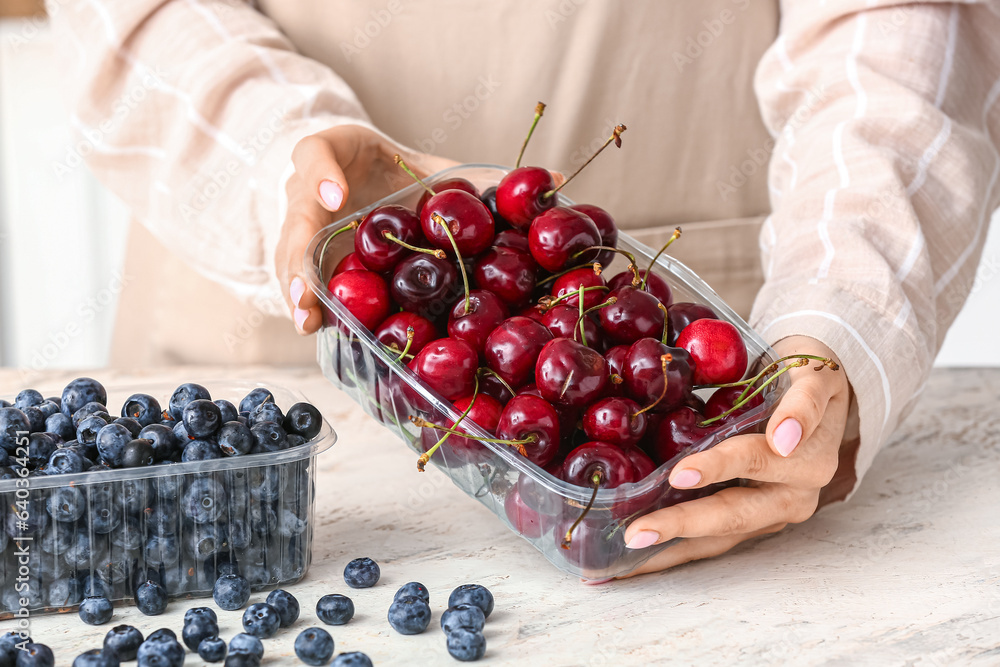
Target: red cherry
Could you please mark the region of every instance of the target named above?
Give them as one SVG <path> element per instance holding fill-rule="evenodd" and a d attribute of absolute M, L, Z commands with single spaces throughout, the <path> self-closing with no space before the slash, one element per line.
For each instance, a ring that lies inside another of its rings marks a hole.
<path fill-rule="evenodd" d="M 517 313 L 517 315 L 530 318 L 538 322 L 542 322 L 547 311 L 539 304 L 533 304 L 524 308 Z"/>
<path fill-rule="evenodd" d="M 473 282 L 479 288 L 488 290 L 496 294 L 513 308 L 525 305 L 529 299 L 535 287 L 537 266 L 530 254 L 507 247 L 493 247 L 484 252 L 476 261 L 473 268 Z"/>
<path fill-rule="evenodd" d="M 559 418 L 555 408 L 542 398 L 530 395 L 518 395 L 511 399 L 503 409 L 496 432 L 499 439 L 512 441 L 535 440 L 524 445 L 527 460 L 541 467 L 547 466 L 555 457 L 560 446 L 560 431 Z"/>
<path fill-rule="evenodd" d="M 476 397 L 466 396 L 455 401 L 454 406 L 457 412 L 462 413 L 472 405 L 468 414 L 458 426 L 457 430 L 466 431 L 462 426 L 467 422 L 473 422 L 492 436 L 496 434 L 502 410 L 500 403 L 491 397 L 479 393 Z M 445 449 L 445 460 L 451 465 L 456 463 L 476 465 L 488 461 L 493 455 L 489 448 L 480 442 L 452 434 L 441 447 Z M 444 434 L 433 429 L 423 429 L 439 434 L 430 445 L 436 443 Z M 449 428 L 456 428 L 450 419 L 447 424 Z"/>
<path fill-rule="evenodd" d="M 552 334 L 542 324 L 526 317 L 515 316 L 501 323 L 487 338 L 484 353 L 488 366 L 499 375 L 512 387 L 520 387 L 533 377 L 535 362 L 544 346 L 552 339 Z"/>
<path fill-rule="evenodd" d="M 425 384 L 448 400 L 454 401 L 461 397 L 472 393 L 478 364 L 478 355 L 474 348 L 464 341 L 448 338 L 443 338 L 427 344 L 411 363 L 410 367 Z"/>
<path fill-rule="evenodd" d="M 597 206 L 589 204 L 579 204 L 569 207 L 588 216 L 597 226 L 601 239 L 601 245 L 613 248 L 617 247 L 618 235 L 618 229 L 614 220 L 608 212 Z M 595 260 L 605 266 L 610 265 L 615 256 L 615 252 L 608 250 L 601 250 Z"/>
<path fill-rule="evenodd" d="M 657 466 L 654 461 L 641 450 L 635 447 L 631 447 L 624 451 L 632 463 L 635 474 L 635 479 L 637 482 L 643 480 L 655 471 Z"/>
<path fill-rule="evenodd" d="M 602 327 L 607 337 L 613 342 L 619 344 L 630 344 L 643 337 L 661 338 L 666 318 L 657 305 L 659 301 L 650 293 L 628 286 L 624 286 L 612 291 L 609 297 L 615 297 L 616 302 L 598 311 Z"/>
<path fill-rule="evenodd" d="M 552 284 L 552 296 L 558 298 L 573 292 L 577 292 L 582 284 L 584 288 L 605 286 L 605 280 L 590 267 L 583 267 L 569 272 L 558 278 Z M 584 308 L 588 309 L 603 301 L 608 293 L 606 290 L 595 289 L 584 291 Z M 579 296 L 570 296 L 560 302 L 570 306 L 578 306 Z"/>
<path fill-rule="evenodd" d="M 496 192 L 496 204 L 498 213 L 518 229 L 526 230 L 536 217 L 555 206 L 557 198 L 546 194 L 555 189 L 555 183 L 549 170 L 538 167 L 520 167 L 508 173 L 498 184 Z"/>
<path fill-rule="evenodd" d="M 367 270 L 367 268 L 360 260 L 355 252 L 351 252 L 344 256 L 337 265 L 334 271 L 334 275 L 351 270 Z"/>
<path fill-rule="evenodd" d="M 626 356 L 624 372 L 625 387 L 629 396 L 644 407 L 656 402 L 663 395 L 664 385 L 664 376 L 662 362 L 662 355 L 670 354 L 673 359 L 667 363 L 667 391 L 663 398 L 652 410 L 659 412 L 666 412 L 684 403 L 686 396 L 692 392 L 692 374 L 689 355 L 683 349 L 669 347 L 652 338 L 644 338 L 634 342 Z"/>
<path fill-rule="evenodd" d="M 350 270 L 334 275 L 329 282 L 328 289 L 368 331 L 374 331 L 389 313 L 389 291 L 383 278 L 377 273 L 365 270 Z"/>
<path fill-rule="evenodd" d="M 625 449 L 630 448 L 637 444 L 646 432 L 646 414 L 640 412 L 641 407 L 629 398 L 610 397 L 596 401 L 588 407 L 583 416 L 583 428 L 588 438 L 603 441 Z"/>
<path fill-rule="evenodd" d="M 599 474 L 601 478 L 598 488 L 613 488 L 636 481 L 634 468 L 630 460 L 623 450 L 611 444 L 598 441 L 592 441 L 579 446 L 567 455 L 563 465 L 563 479 L 568 483 L 592 489 L 594 475 Z"/>
<path fill-rule="evenodd" d="M 556 207 L 538 216 L 531 224 L 528 234 L 531 255 L 542 268 L 552 272 L 560 271 L 573 263 L 591 262 L 597 251 L 576 255 L 590 247 L 600 245 L 600 235 L 596 226 L 586 215 L 565 207 Z"/>
<path fill-rule="evenodd" d="M 583 340 L 578 334 L 579 330 L 577 324 L 579 317 L 578 308 L 564 305 L 560 303 L 550 309 L 542 316 L 541 323 L 551 331 L 554 337 L 563 337 L 573 339 L 576 332 L 576 340 Z M 587 346 L 599 350 L 603 349 L 603 335 L 597 323 L 589 316 L 585 315 L 582 320 Z"/>
<path fill-rule="evenodd" d="M 507 247 L 529 253 L 529 245 L 527 233 L 522 231 L 509 229 L 495 235 L 493 245 L 496 247 Z"/>
<path fill-rule="evenodd" d="M 610 381 L 606 363 L 603 356 L 593 349 L 568 338 L 556 338 L 545 345 L 537 357 L 537 364 L 535 370 L 535 382 L 543 398 L 552 402 L 578 407 L 582 407 L 602 397 L 606 392 Z"/>
<path fill-rule="evenodd" d="M 704 421 L 704 417 L 688 406 L 683 406 L 667 414 L 658 427 L 653 444 L 653 456 L 656 462 L 661 465 L 670 461 L 707 437 L 713 432 L 713 428 L 697 426 L 700 422 Z"/>
<path fill-rule="evenodd" d="M 429 320 L 410 312 L 403 311 L 393 314 L 386 318 L 374 332 L 374 337 L 383 344 L 400 352 L 407 346 L 407 328 L 412 327 L 414 331 L 414 336 L 408 352 L 414 356 L 421 351 L 426 344 L 440 337 L 435 327 Z"/>
<path fill-rule="evenodd" d="M 414 212 L 404 206 L 394 205 L 385 205 L 372 210 L 361 222 L 354 236 L 355 254 L 368 270 L 383 272 L 390 270 L 404 257 L 409 255 L 412 251 L 386 237 L 386 233 L 410 245 L 416 245 L 423 241 L 420 229 L 420 221 Z"/>
<path fill-rule="evenodd" d="M 421 314 L 431 320 L 435 320 L 447 313 L 450 307 L 462 294 L 462 285 L 458 278 L 458 271 L 453 263 L 428 255 L 415 253 L 399 262 L 395 268 L 390 286 L 393 300 L 404 310 Z"/>
<path fill-rule="evenodd" d="M 685 328 L 677 338 L 677 346 L 686 349 L 693 360 L 695 384 L 720 384 L 734 382 L 740 380 L 746 371 L 748 359 L 747 349 L 738 329 L 732 324 L 726 321 L 711 319 L 695 320 Z"/>
<path fill-rule="evenodd" d="M 421 226 L 425 236 L 432 245 L 454 254 L 454 248 L 448 235 L 437 221 L 436 215 L 445 221 L 461 254 L 468 257 L 476 255 L 492 245 L 494 234 L 494 221 L 488 210 L 477 197 L 461 190 L 445 190 L 431 197 L 422 209 L 420 217 Z"/>
<path fill-rule="evenodd" d="M 664 278 L 657 273 L 653 271 L 646 280 L 645 290 L 653 295 L 665 306 L 669 307 L 673 302 L 673 297 L 671 288 Z M 625 286 L 631 286 L 634 276 L 633 271 L 627 270 L 616 274 L 608 283 L 609 289 L 613 290 Z M 640 280 L 646 277 L 647 273 L 645 270 L 640 270 L 639 273 Z"/>
<path fill-rule="evenodd" d="M 532 539 L 541 537 L 543 530 L 543 520 L 541 514 L 527 505 L 520 495 L 519 485 L 515 485 L 507 493 L 504 503 L 505 512 L 515 531 L 525 537 Z"/>
<path fill-rule="evenodd" d="M 513 396 L 506 386 L 497 377 L 490 373 L 484 373 L 480 375 L 479 384 L 480 393 L 491 397 L 498 401 L 501 405 L 505 405 Z"/>
<path fill-rule="evenodd" d="M 461 190 L 479 198 L 479 194 L 475 186 L 469 180 L 462 178 L 450 178 L 435 183 L 431 186 L 436 193 L 440 193 L 449 190 Z M 425 190 L 420 198 L 416 207 L 416 214 L 419 216 L 422 212 L 426 203 L 433 195 L 429 192 Z"/>
<path fill-rule="evenodd" d="M 609 521 L 607 516 L 596 514 L 580 522 L 572 531 L 572 542 L 568 545 L 564 544 L 566 532 L 572 527 L 575 520 L 574 516 L 565 517 L 556 523 L 554 533 L 555 550 L 570 564 L 579 570 L 582 576 L 593 575 L 589 578 L 607 578 L 607 569 L 618 567 L 626 549 L 619 529 L 615 532 L 616 522 Z"/>
<path fill-rule="evenodd" d="M 473 346 L 477 353 L 482 354 L 487 337 L 502 322 L 509 316 L 506 304 L 494 294 L 486 290 L 471 290 L 469 301 L 470 308 L 467 313 L 464 299 L 459 301 L 452 308 L 447 326 L 449 337 L 464 340 Z"/>
<path fill-rule="evenodd" d="M 579 409 L 575 407 L 558 403 L 552 404 L 558 415 L 562 440 L 560 444 L 560 450 L 565 452 L 572 448 L 566 449 L 567 439 L 572 438 L 577 430 L 580 414 Z M 531 383 L 519 388 L 516 395 L 530 395 L 542 398 L 541 393 L 535 383 Z"/>
<path fill-rule="evenodd" d="M 707 419 L 713 418 L 726 412 L 733 407 L 735 403 L 744 390 L 744 386 L 722 387 L 713 392 L 702 411 Z M 738 422 L 740 417 L 763 403 L 763 393 L 751 398 L 747 403 L 720 420 L 717 425 L 723 425 Z"/>
<path fill-rule="evenodd" d="M 672 345 L 676 345 L 676 340 L 679 335 L 690 323 L 699 319 L 718 319 L 714 311 L 710 308 L 701 304 L 686 302 L 679 302 L 671 305 L 668 309 L 668 317 L 670 325 L 670 334 L 671 338 L 668 342 Z"/>

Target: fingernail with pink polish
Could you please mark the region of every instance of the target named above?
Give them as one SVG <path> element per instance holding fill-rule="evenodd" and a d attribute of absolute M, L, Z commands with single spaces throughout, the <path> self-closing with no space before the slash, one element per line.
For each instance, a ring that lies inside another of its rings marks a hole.
<path fill-rule="evenodd" d="M 326 206 L 333 211 L 338 211 L 343 203 L 344 197 L 343 189 L 335 182 L 329 180 L 325 180 L 320 183 L 319 192 L 321 198 Z"/>
<path fill-rule="evenodd" d="M 293 316 L 296 326 L 298 330 L 304 332 L 304 324 L 309 316 L 309 311 L 296 308 L 294 311 Z"/>
<path fill-rule="evenodd" d="M 296 277 L 290 282 L 289 291 L 290 297 L 294 305 L 298 307 L 306 287 L 304 282 L 300 277 Z"/>
<path fill-rule="evenodd" d="M 650 546 L 656 543 L 659 539 L 659 534 L 654 531 L 643 530 L 635 534 L 626 545 L 627 548 L 632 549 L 642 549 Z"/>
<path fill-rule="evenodd" d="M 774 431 L 772 437 L 775 448 L 781 456 L 786 457 L 790 455 L 800 442 L 802 434 L 802 426 L 795 418 L 787 418 L 778 425 Z"/>
<path fill-rule="evenodd" d="M 688 488 L 693 487 L 699 483 L 702 478 L 701 473 L 693 469 L 682 469 L 672 476 L 669 483 L 676 488 Z"/>
<path fill-rule="evenodd" d="M 602 579 L 592 580 L 585 579 L 581 579 L 582 583 L 589 586 L 594 586 L 606 583 L 613 580 L 613 578 L 606 578 Z"/>

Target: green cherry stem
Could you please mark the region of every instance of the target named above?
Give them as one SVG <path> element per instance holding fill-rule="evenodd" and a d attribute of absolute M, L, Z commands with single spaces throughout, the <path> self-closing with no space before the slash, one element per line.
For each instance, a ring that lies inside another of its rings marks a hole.
<path fill-rule="evenodd" d="M 700 427 L 705 427 L 726 417 L 740 408 L 759 394 L 770 384 L 783 374 L 794 368 L 804 366 L 808 364 L 808 359 L 800 358 L 786 365 L 772 375 L 754 391 L 748 395 L 737 400 L 732 407 L 723 413 L 712 418 L 704 420 L 697 425 Z"/>
<path fill-rule="evenodd" d="M 546 200 L 556 194 L 570 182 L 600 154 L 607 146 L 613 142 L 620 148 L 621 146 L 621 134 L 627 129 L 625 125 L 620 124 L 614 128 L 612 134 L 592 156 L 585 162 L 568 178 L 561 184 L 552 190 L 545 193 L 541 196 L 541 200 Z"/>
<path fill-rule="evenodd" d="M 401 363 L 406 356 L 410 356 L 408 353 L 412 345 L 414 339 L 415 331 L 412 326 L 407 326 L 406 333 L 406 343 L 403 349 L 399 354 L 396 361 Z"/>
<path fill-rule="evenodd" d="M 540 281 L 536 282 L 536 287 L 540 287 L 540 286 L 581 268 L 592 267 L 595 275 L 601 275 L 603 268 L 599 262 L 589 262 L 571 267 L 560 272 L 549 276 Z"/>
<path fill-rule="evenodd" d="M 583 318 L 587 315 L 598 310 L 616 303 L 618 299 L 615 297 L 610 297 L 605 301 L 581 312 L 578 318 L 574 331 L 574 341 L 578 329 L 581 337 L 581 343 L 586 346 L 588 345 L 585 336 L 583 322 Z"/>
<path fill-rule="evenodd" d="M 440 249 L 421 248 L 410 244 L 397 237 L 387 230 L 383 231 L 383 237 L 390 241 L 414 252 L 431 255 L 439 259 L 446 259 L 446 253 Z"/>
<path fill-rule="evenodd" d="M 540 298 L 538 303 L 542 308 L 546 312 L 556 305 L 563 301 L 580 295 L 580 290 L 573 290 L 559 297 L 544 297 Z M 585 287 L 581 285 L 582 291 L 584 292 L 598 290 L 606 291 L 610 288 L 602 285 Z"/>
<path fill-rule="evenodd" d="M 572 543 L 572 533 L 584 519 L 594 505 L 599 488 L 604 476 L 602 471 L 598 469 L 593 474 L 591 478 L 593 491 L 590 499 L 582 512 L 566 532 L 560 545 L 562 549 L 569 550 Z"/>
<path fill-rule="evenodd" d="M 517 394 L 506 380 L 505 380 L 498 374 L 489 367 L 480 367 L 477 372 L 491 375 L 497 379 L 502 385 L 506 390 L 510 392 L 512 396 Z"/>
<path fill-rule="evenodd" d="M 397 153 L 394 157 L 394 162 L 399 166 L 418 183 L 429 193 L 433 196 L 437 193 L 421 179 L 402 159 Z"/>
<path fill-rule="evenodd" d="M 419 472 L 424 472 L 425 466 L 436 451 L 455 431 L 447 430 L 447 432 L 426 452 L 418 458 L 417 468 Z M 455 422 L 454 426 L 458 426 L 470 412 L 475 403 L 478 393 L 479 387 L 478 376 L 476 376 L 472 400 L 469 405 Z M 411 416 L 410 421 L 416 424 L 415 418 Z M 408 335 L 411 328 L 412 327 L 408 327 Z"/>
<path fill-rule="evenodd" d="M 664 322 L 661 340 L 662 345 L 668 345 L 669 321 L 669 316 L 667 308 L 660 302 L 658 300 L 657 306 L 664 314 Z"/>
<path fill-rule="evenodd" d="M 536 106 L 533 120 L 528 133 L 522 145 L 515 164 L 515 169 L 519 167 L 524 153 L 527 146 L 539 121 L 543 114 L 546 107 L 545 103 L 538 102 Z"/>
<path fill-rule="evenodd" d="M 471 313 L 470 288 L 466 270 L 462 257 L 454 237 L 445 220 L 439 214 L 435 213 L 431 218 L 443 228 L 456 254 L 456 256 L 463 280 L 465 295 L 465 314 Z"/>
<path fill-rule="evenodd" d="M 337 236 L 349 230 L 352 231 L 357 229 L 361 221 L 360 219 L 355 219 L 343 227 L 333 232 L 325 239 L 320 251 L 319 265 L 321 273 L 324 265 L 325 256 L 329 245 Z"/>
<path fill-rule="evenodd" d="M 527 456 L 527 451 L 524 445 L 537 443 L 538 439 L 537 435 L 532 434 L 521 440 L 502 440 L 494 438 L 487 438 L 471 435 L 454 429 L 441 426 L 415 416 L 410 416 L 410 422 L 421 428 L 431 428 L 443 431 L 449 435 L 456 435 L 479 442 L 485 442 L 497 444 L 502 444 L 515 447 L 522 456 Z M 426 453 L 420 457 L 429 460 L 433 452 L 440 443 L 440 441 Z"/>
<path fill-rule="evenodd" d="M 656 254 L 651 261 L 648 268 L 642 278 L 642 288 L 646 289 L 647 279 L 656 263 L 657 260 L 664 251 L 675 241 L 681 236 L 681 228 L 677 227 L 670 238 L 666 243 Z"/>
<path fill-rule="evenodd" d="M 631 262 L 627 268 L 633 273 L 632 287 L 638 287 L 641 283 L 637 267 L 637 263 L 634 255 L 624 250 L 609 246 L 598 245 L 596 246 L 591 246 L 580 251 L 571 256 L 570 259 L 574 259 L 585 253 L 591 252 L 595 250 L 604 250 L 611 251 L 624 256 Z"/>
<path fill-rule="evenodd" d="M 661 366 L 664 378 L 664 387 L 659 397 L 651 404 L 639 410 L 632 415 L 633 418 L 638 415 L 649 411 L 662 401 L 666 396 L 669 385 L 669 381 L 667 371 L 668 364 L 673 360 L 672 354 L 668 353 L 661 356 Z"/>

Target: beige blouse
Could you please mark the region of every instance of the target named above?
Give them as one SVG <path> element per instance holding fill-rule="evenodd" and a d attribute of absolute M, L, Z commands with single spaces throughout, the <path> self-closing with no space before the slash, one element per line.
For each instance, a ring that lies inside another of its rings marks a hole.
<path fill-rule="evenodd" d="M 704 232 L 676 255 L 709 256 L 728 266 L 759 256 L 764 279 L 749 321 L 770 341 L 800 333 L 820 340 L 837 352 L 854 390 L 861 423 L 858 480 L 919 393 L 947 330 L 972 286 L 990 214 L 997 207 L 1000 166 L 1000 2 L 786 1 L 717 0 L 701 2 L 566 0 L 353 0 L 269 0 L 257 8 L 235 0 L 88 0 L 54 7 L 53 22 L 61 37 L 77 152 L 158 239 L 198 272 L 263 307 L 282 312 L 271 258 L 281 224 L 279 195 L 292 147 L 301 137 L 342 122 L 377 128 L 404 145 L 465 161 L 512 163 L 537 99 L 550 105 L 528 153 L 529 161 L 569 172 L 617 121 L 629 125 L 623 149 L 601 157 L 568 194 L 607 207 L 639 239 L 656 246 L 678 222 Z"/>

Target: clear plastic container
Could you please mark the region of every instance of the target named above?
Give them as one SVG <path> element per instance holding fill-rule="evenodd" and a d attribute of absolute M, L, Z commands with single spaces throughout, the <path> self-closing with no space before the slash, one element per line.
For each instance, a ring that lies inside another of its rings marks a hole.
<path fill-rule="evenodd" d="M 712 433 L 641 481 L 598 491 L 594 507 L 574 532 L 570 550 L 561 548 L 562 537 L 591 497 L 591 489 L 568 484 L 537 467 L 506 446 L 487 443 L 474 449 L 449 447 L 449 439 L 431 461 L 470 496 L 487 506 L 515 532 L 531 543 L 561 571 L 589 579 L 601 579 L 628 573 L 671 543 L 635 550 L 626 549 L 622 535 L 630 520 L 649 512 L 712 493 L 724 485 L 694 491 L 673 489 L 667 481 L 671 468 L 685 455 L 704 450 L 733 435 L 760 430 L 789 383 L 785 375 L 771 384 L 762 404 L 746 413 L 737 421 Z M 325 287 L 338 262 L 353 249 L 353 233 L 344 233 L 331 239 L 331 234 L 376 207 L 387 204 L 415 205 L 424 190 L 417 183 L 323 229 L 313 239 L 305 255 L 305 270 L 311 286 L 325 306 L 325 325 L 318 335 L 318 361 L 325 376 L 418 453 L 424 453 L 420 431 L 407 418 L 416 414 L 436 424 L 453 423 L 461 414 L 449 402 L 430 389 L 381 345 Z M 756 372 L 775 361 L 776 354 L 709 286 L 684 265 L 663 254 L 653 269 L 667 280 L 673 290 L 675 302 L 697 302 L 711 307 L 719 317 L 734 324 L 741 331 L 751 361 L 748 373 Z M 431 184 L 447 178 L 464 177 L 482 190 L 497 184 L 508 170 L 500 166 L 471 164 L 450 168 L 427 180 Z M 634 254 L 641 268 L 647 266 L 656 252 L 621 232 L 617 246 Z M 604 270 L 609 277 L 625 269 L 628 261 L 617 254 L 614 262 Z M 461 425 L 472 436 L 486 437 L 490 435 L 469 421 Z M 573 203 L 561 197 L 563 205 Z"/>
<path fill-rule="evenodd" d="M 299 582 L 311 564 L 316 456 L 333 445 L 337 437 L 325 419 L 320 434 L 308 443 L 278 452 L 138 468 L 0 480 L 0 518 L 0 620 L 36 613 L 74 611 L 85 594 L 105 595 L 115 601 L 132 601 L 134 588 L 150 578 L 163 584 L 171 598 L 210 597 L 217 576 L 236 568 L 256 590 Z M 135 392 L 151 394 L 165 406 L 176 386 L 163 384 L 106 387 L 110 411 Z M 261 385 L 228 381 L 202 382 L 214 399 L 224 398 L 236 403 L 252 389 Z M 282 410 L 306 399 L 296 392 L 267 384 Z M 39 388 L 44 395 L 57 395 L 62 388 Z"/>

